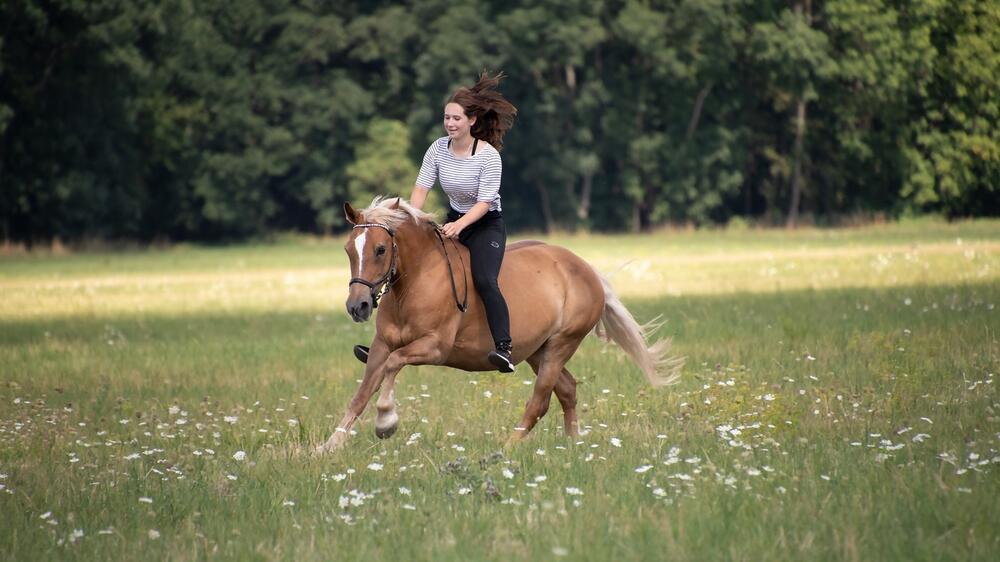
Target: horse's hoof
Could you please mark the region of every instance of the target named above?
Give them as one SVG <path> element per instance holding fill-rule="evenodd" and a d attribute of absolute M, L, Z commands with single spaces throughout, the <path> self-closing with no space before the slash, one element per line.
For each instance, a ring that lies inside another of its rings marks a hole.
<path fill-rule="evenodd" d="M 353 352 L 356 358 L 361 362 L 366 364 L 368 359 L 369 353 L 369 348 L 365 346 L 359 345 L 354 345 Z"/>
<path fill-rule="evenodd" d="M 375 431 L 377 437 L 381 439 L 386 439 L 394 435 L 397 430 L 398 426 L 394 424 L 388 427 L 382 428 L 376 426 Z"/>
<path fill-rule="evenodd" d="M 377 438 L 384 439 L 391 437 L 396 432 L 399 422 L 399 416 L 393 408 L 385 411 L 380 411 L 375 422 L 375 431 Z"/>

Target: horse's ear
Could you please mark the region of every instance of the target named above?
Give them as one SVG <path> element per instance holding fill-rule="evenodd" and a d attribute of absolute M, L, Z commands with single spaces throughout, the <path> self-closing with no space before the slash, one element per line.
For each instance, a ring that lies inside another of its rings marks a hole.
<path fill-rule="evenodd" d="M 361 222 L 361 218 L 360 213 L 353 208 L 349 202 L 345 202 L 344 205 L 345 218 L 350 224 L 355 225 Z"/>
<path fill-rule="evenodd" d="M 398 210 L 400 207 L 400 202 L 401 198 L 397 197 L 395 201 L 390 207 L 391 210 Z"/>

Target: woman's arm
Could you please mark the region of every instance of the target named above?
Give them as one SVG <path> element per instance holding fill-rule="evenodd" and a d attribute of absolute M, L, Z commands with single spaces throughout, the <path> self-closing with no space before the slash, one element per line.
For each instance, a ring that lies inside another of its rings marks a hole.
<path fill-rule="evenodd" d="M 414 185 L 409 202 L 412 206 L 418 209 L 421 209 L 425 202 L 429 189 Z"/>
<path fill-rule="evenodd" d="M 461 231 L 481 218 L 489 211 L 490 204 L 486 202 L 477 202 L 471 209 L 455 222 L 447 223 L 442 226 L 442 231 L 448 238 L 454 238 L 458 236 Z"/>

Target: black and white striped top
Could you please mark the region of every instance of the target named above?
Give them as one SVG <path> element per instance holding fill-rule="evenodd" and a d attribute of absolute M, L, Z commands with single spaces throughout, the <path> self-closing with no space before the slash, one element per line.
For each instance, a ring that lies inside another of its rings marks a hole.
<path fill-rule="evenodd" d="M 478 202 L 490 203 L 490 211 L 501 210 L 501 200 L 499 192 L 501 182 L 502 166 L 501 157 L 494 147 L 485 142 L 479 142 L 475 155 L 465 159 L 456 158 L 448 149 L 448 136 L 435 140 L 426 151 L 415 185 L 430 190 L 438 179 L 452 208 L 461 213 L 466 213 Z"/>

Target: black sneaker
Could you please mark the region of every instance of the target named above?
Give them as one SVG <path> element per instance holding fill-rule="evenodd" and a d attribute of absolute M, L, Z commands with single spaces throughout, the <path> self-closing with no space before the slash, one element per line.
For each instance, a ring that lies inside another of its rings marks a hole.
<path fill-rule="evenodd" d="M 496 350 L 489 353 L 487 358 L 489 362 L 501 372 L 506 373 L 514 372 L 515 366 L 512 361 L 511 356 L 512 350 L 510 344 L 499 344 Z"/>
<path fill-rule="evenodd" d="M 369 348 L 365 346 L 359 345 L 355 345 L 353 349 L 354 354 L 357 359 L 361 362 L 366 364 L 368 359 L 369 352 Z"/>

